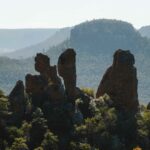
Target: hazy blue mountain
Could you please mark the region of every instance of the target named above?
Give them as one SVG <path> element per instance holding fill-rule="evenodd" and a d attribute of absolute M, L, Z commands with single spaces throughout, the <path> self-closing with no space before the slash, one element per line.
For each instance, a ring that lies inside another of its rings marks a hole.
<path fill-rule="evenodd" d="M 141 27 L 139 30 L 139 32 L 140 32 L 142 36 L 150 38 L 150 26 L 143 26 L 145 27 Z"/>
<path fill-rule="evenodd" d="M 43 52 L 50 48 L 51 47 L 55 46 L 70 38 L 70 32 L 71 28 L 67 27 L 69 28 L 64 28 L 57 31 L 51 36 L 50 36 L 46 39 L 41 42 L 37 43 L 21 49 L 17 50 L 13 52 L 9 53 L 6 54 L 7 57 L 19 59 L 26 58 L 30 57 L 35 56 L 36 53 L 39 52 Z"/>
<path fill-rule="evenodd" d="M 150 71 L 150 58 L 149 60 L 150 52 L 150 41 L 146 38 L 142 37 L 138 31 L 129 23 L 121 21 L 113 20 L 109 20 L 104 19 L 100 20 L 94 20 L 89 22 L 85 22 L 78 25 L 74 27 L 71 31 L 70 40 L 65 43 L 67 44 L 60 45 L 54 49 L 50 49 L 48 52 L 54 62 L 56 63 L 57 58 L 62 51 L 68 46 L 75 48 L 77 52 L 77 61 L 78 85 L 82 87 L 91 87 L 95 89 L 97 88 L 100 81 L 103 75 L 107 68 L 111 65 L 112 61 L 113 54 L 117 49 L 121 48 L 126 50 L 130 50 L 135 55 L 136 61 L 135 67 L 137 66 L 139 82 L 139 98 L 144 101 L 149 101 L 150 93 L 149 94 L 150 88 L 150 81 L 149 77 Z"/>
<path fill-rule="evenodd" d="M 16 82 L 16 81 L 21 80 L 25 81 L 24 80 L 26 74 L 32 72 L 30 73 L 34 72 L 34 64 L 33 59 L 30 58 L 25 60 L 17 60 L 4 57 L 0 57 L 0 89 L 3 89 L 7 94 L 11 91 L 14 86 Z"/>
<path fill-rule="evenodd" d="M 71 43 L 71 46 L 78 50 L 76 51 L 80 57 L 78 59 L 79 63 L 78 72 L 79 83 L 84 86 L 97 87 L 106 69 L 112 62 L 112 56 L 115 50 L 120 48 L 128 50 L 131 50 L 132 53 L 134 53 L 136 60 L 136 64 L 138 72 L 139 84 L 139 98 L 145 101 L 149 101 L 150 93 L 149 95 L 150 87 L 150 81 L 149 77 L 150 71 L 150 60 L 148 56 L 150 56 L 150 43 L 147 39 L 142 37 L 135 29 L 131 24 L 125 22 L 113 20 L 94 20 L 96 21 L 86 22 L 81 24 L 77 26 L 71 31 L 71 35 L 70 39 Z M 88 81 L 88 85 L 84 84 Z"/>
<path fill-rule="evenodd" d="M 40 42 L 43 41 L 54 34 L 58 29 L 54 29 L 49 28 L 51 29 L 0 29 L 0 53 L 12 51 L 13 50 L 18 49 L 32 45 Z"/>
<path fill-rule="evenodd" d="M 71 29 L 70 38 L 59 44 L 55 46 L 49 48 L 49 50 L 45 53 L 50 56 L 52 64 L 57 64 L 57 60 L 59 56 L 65 48 L 69 47 L 73 47 L 77 53 L 77 76 L 78 86 L 83 87 L 89 87 L 97 89 L 99 83 L 103 75 L 106 70 L 112 63 L 113 54 L 116 50 L 120 48 L 124 49 L 129 50 L 135 55 L 136 62 L 135 67 L 136 65 L 138 71 L 139 87 L 139 97 L 142 102 L 148 102 L 150 95 L 149 90 L 150 92 L 150 81 L 149 77 L 150 71 L 150 58 L 149 60 L 150 52 L 150 41 L 148 38 L 142 37 L 140 33 L 129 23 L 121 21 L 115 20 L 110 20 L 102 19 L 100 20 L 95 20 L 87 22 L 82 23 L 76 26 Z M 19 67 L 23 65 L 24 71 L 25 74 L 30 68 L 33 72 L 33 60 L 31 59 L 26 60 L 21 61 L 20 66 L 17 67 L 20 72 Z M 12 76 L 11 81 L 9 79 L 9 73 L 7 70 L 8 76 L 7 74 L 7 79 L 10 83 L 14 81 Z M 17 74 L 14 78 L 23 78 L 21 75 L 18 77 Z M 24 61 L 24 64 L 28 61 L 26 65 L 22 64 L 22 61 Z M 1 84 L 5 85 L 4 79 Z M 5 77 L 1 76 L 0 79 Z M 11 66 L 11 62 L 8 64 Z M 28 70 L 24 69 L 28 67 Z M 1 68 L 0 69 L 3 72 Z"/>
<path fill-rule="evenodd" d="M 83 23 L 76 26 L 75 26 L 73 30 L 72 28 L 70 40 L 71 41 L 71 45 L 76 48 L 83 51 L 89 51 L 93 53 L 93 51 L 96 52 L 109 52 L 119 48 L 126 49 L 131 49 L 136 51 L 142 48 L 143 48 L 143 43 L 145 46 L 145 39 L 141 38 L 141 36 L 137 30 L 129 23 L 121 21 L 111 20 L 101 19 L 103 20 L 95 20 L 88 22 Z"/>

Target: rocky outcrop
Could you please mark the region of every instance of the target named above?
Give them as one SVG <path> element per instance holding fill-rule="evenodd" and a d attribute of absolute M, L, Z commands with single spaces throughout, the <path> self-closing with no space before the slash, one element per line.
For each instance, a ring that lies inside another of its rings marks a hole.
<path fill-rule="evenodd" d="M 49 70 L 48 71 L 48 85 L 46 89 L 46 91 L 51 100 L 53 100 L 53 102 L 57 102 L 61 101 L 65 99 L 65 93 L 64 88 L 62 84 L 61 80 L 58 76 L 57 74 L 57 70 L 56 66 L 51 66 Z"/>
<path fill-rule="evenodd" d="M 38 75 L 35 75 L 27 74 L 25 78 L 25 82 L 26 80 L 25 84 L 26 88 L 26 92 L 29 94 L 32 94 L 30 93 L 35 94 L 42 93 L 43 92 L 45 87 L 46 87 L 47 83 L 47 81 L 45 79 Z"/>
<path fill-rule="evenodd" d="M 18 122 L 23 119 L 25 111 L 26 104 L 25 103 L 25 99 L 24 86 L 22 81 L 18 81 L 13 89 L 9 95 L 9 99 L 11 108 L 10 108 L 13 113 L 13 122 L 17 123 Z"/>
<path fill-rule="evenodd" d="M 9 97 L 13 112 L 14 111 L 16 111 L 16 113 L 20 113 L 24 111 L 24 108 L 21 108 L 26 105 L 24 104 L 25 102 L 24 86 L 22 81 L 18 81 L 13 89 L 10 94 Z"/>
<path fill-rule="evenodd" d="M 48 56 L 41 53 L 37 53 L 36 57 L 35 58 L 35 70 L 41 74 L 39 75 L 46 76 L 47 76 L 47 72 L 50 66 L 50 60 Z"/>
<path fill-rule="evenodd" d="M 25 89 L 27 94 L 31 97 L 33 105 L 39 107 L 44 104 L 45 101 L 49 102 L 58 103 L 63 101 L 68 100 L 74 104 L 76 99 L 80 98 L 86 102 L 87 100 L 87 107 L 90 100 L 80 89 L 76 87 L 76 54 L 74 49 L 69 48 L 61 54 L 58 60 L 58 66 L 52 66 L 50 64 L 50 58 L 42 53 L 38 53 L 35 58 L 35 70 L 41 74 L 35 75 L 27 74 L 25 80 Z M 116 106 L 121 106 L 129 110 L 136 110 L 138 106 L 137 81 L 136 70 L 134 66 L 135 61 L 133 55 L 128 51 L 121 50 L 117 50 L 114 55 L 113 65 L 109 67 L 104 75 L 102 80 L 97 90 L 96 97 L 103 96 L 106 92 L 110 96 Z M 10 95 L 10 99 L 12 99 L 12 102 L 21 99 L 23 102 L 24 94 L 24 88 L 23 84 L 20 80 L 13 90 Z M 58 67 L 58 74 L 62 77 L 64 81 L 65 89 L 57 73 L 57 67 Z M 86 113 L 85 116 L 89 116 Z M 17 110 L 16 108 L 13 109 Z"/>
<path fill-rule="evenodd" d="M 96 112 L 100 108 L 106 108 L 109 112 L 109 108 L 116 107 L 118 111 L 116 115 L 122 115 L 126 114 L 124 110 L 127 110 L 127 115 L 130 111 L 134 111 L 134 116 L 138 106 L 137 83 L 136 70 L 134 66 L 134 56 L 128 51 L 118 50 L 114 55 L 114 61 L 111 67 L 109 67 L 104 76 L 101 82 L 97 92 L 96 97 L 103 96 L 94 100 L 94 93 L 87 89 L 80 90 L 76 85 L 76 52 L 72 49 L 68 49 L 60 55 L 58 62 L 58 66 L 50 66 L 50 59 L 45 55 L 40 53 L 36 55 L 35 62 L 35 70 L 40 73 L 37 75 L 27 74 L 25 78 L 25 92 L 24 89 L 23 82 L 19 80 L 13 90 L 9 96 L 10 101 L 11 105 L 11 109 L 13 113 L 9 120 L 13 125 L 15 124 L 19 127 L 21 126 L 21 122 L 24 120 L 32 124 L 37 119 L 34 119 L 34 113 L 38 106 L 41 110 L 41 113 L 35 114 L 40 116 L 37 121 L 41 124 L 46 121 L 49 129 L 53 132 L 56 133 L 60 141 L 60 143 L 66 141 L 64 145 L 68 146 L 70 139 L 77 135 L 71 134 L 73 133 L 74 125 L 80 125 L 84 123 L 84 119 L 89 118 L 95 117 Z M 104 116 L 105 121 L 109 121 L 109 117 L 107 118 L 107 113 L 105 114 L 102 110 L 102 116 Z M 60 76 L 64 79 L 65 90 L 61 80 Z M 130 122 L 128 115 L 125 118 L 125 122 Z M 42 112 L 45 118 L 41 117 Z M 58 67 L 58 73 L 56 72 Z M 26 95 L 23 93 L 26 92 Z M 44 129 L 40 127 L 42 130 Z M 1 118 L 0 121 L 1 124 Z"/>
<path fill-rule="evenodd" d="M 133 111 L 137 110 L 138 104 L 137 83 L 138 85 L 136 69 L 134 66 L 135 61 L 134 58 L 133 54 L 130 53 L 130 51 L 125 51 L 120 49 L 115 52 L 112 66 L 109 67 L 104 75 L 100 84 L 97 91 L 96 96 L 97 97 L 104 95 L 106 93 L 109 95 L 114 102 L 114 104 L 120 108 L 124 107 L 125 109 Z"/>
<path fill-rule="evenodd" d="M 37 107 L 41 106 L 45 98 L 45 89 L 47 85 L 47 80 L 46 80 L 40 75 L 35 75 L 27 74 L 25 78 L 25 86 L 26 92 L 28 95 L 32 100 L 33 105 Z"/>
<path fill-rule="evenodd" d="M 59 102 L 64 100 L 65 94 L 63 86 L 61 80 L 58 76 L 57 74 L 57 70 L 56 66 L 50 66 L 50 58 L 47 56 L 41 53 L 38 53 L 35 58 L 35 70 L 41 74 L 39 75 L 32 75 L 30 74 L 26 75 L 26 81 L 25 79 L 26 88 L 26 92 L 31 96 L 33 104 L 36 106 L 41 106 L 45 99 L 46 100 L 47 100 L 55 102 Z"/>
<path fill-rule="evenodd" d="M 59 75 L 63 78 L 64 82 L 67 95 L 69 99 L 73 99 L 77 94 L 76 81 L 76 54 L 74 50 L 75 49 L 67 49 L 66 51 L 61 54 L 58 60 L 58 71 Z"/>

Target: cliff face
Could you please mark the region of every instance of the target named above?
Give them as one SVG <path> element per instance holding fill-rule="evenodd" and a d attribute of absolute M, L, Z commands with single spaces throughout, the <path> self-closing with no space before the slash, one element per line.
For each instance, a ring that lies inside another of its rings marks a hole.
<path fill-rule="evenodd" d="M 97 99 L 100 96 L 104 95 L 106 93 L 109 95 L 114 102 L 116 106 L 125 108 L 128 110 L 137 110 L 138 103 L 137 84 L 138 84 L 137 77 L 136 69 L 134 66 L 135 61 L 134 58 L 133 54 L 130 53 L 130 51 L 125 51 L 120 49 L 115 52 L 112 66 L 109 67 L 103 77 L 98 88 L 96 95 Z"/>

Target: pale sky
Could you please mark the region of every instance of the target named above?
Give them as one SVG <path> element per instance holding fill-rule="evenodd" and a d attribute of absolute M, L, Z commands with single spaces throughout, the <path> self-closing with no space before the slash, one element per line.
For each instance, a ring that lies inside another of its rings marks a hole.
<path fill-rule="evenodd" d="M 0 28 L 40 28 L 63 27 L 75 25 L 84 21 L 95 19 L 99 19 L 103 18 L 110 19 L 117 19 L 127 21 L 133 24 L 136 28 L 140 28 L 141 26 L 150 25 L 150 0 L 0 0 Z"/>

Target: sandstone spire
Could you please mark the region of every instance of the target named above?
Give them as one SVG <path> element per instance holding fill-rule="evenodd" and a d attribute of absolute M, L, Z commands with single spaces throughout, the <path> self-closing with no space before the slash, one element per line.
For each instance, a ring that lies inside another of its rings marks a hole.
<path fill-rule="evenodd" d="M 58 72 L 60 76 L 64 79 L 64 81 L 66 92 L 69 98 L 74 98 L 76 94 L 77 89 L 76 88 L 76 54 L 74 50 L 75 49 L 67 49 L 66 51 L 61 54 L 58 60 Z"/>
<path fill-rule="evenodd" d="M 116 106 L 122 106 L 130 110 L 136 110 L 138 105 L 138 101 L 137 86 L 138 83 L 137 78 L 136 68 L 134 66 L 135 61 L 134 58 L 133 54 L 130 53 L 130 51 L 125 51 L 120 49 L 115 52 L 112 66 L 109 67 L 104 75 L 100 84 L 97 91 L 96 96 L 97 97 L 101 96 L 106 93 L 109 95 L 114 102 Z"/>

